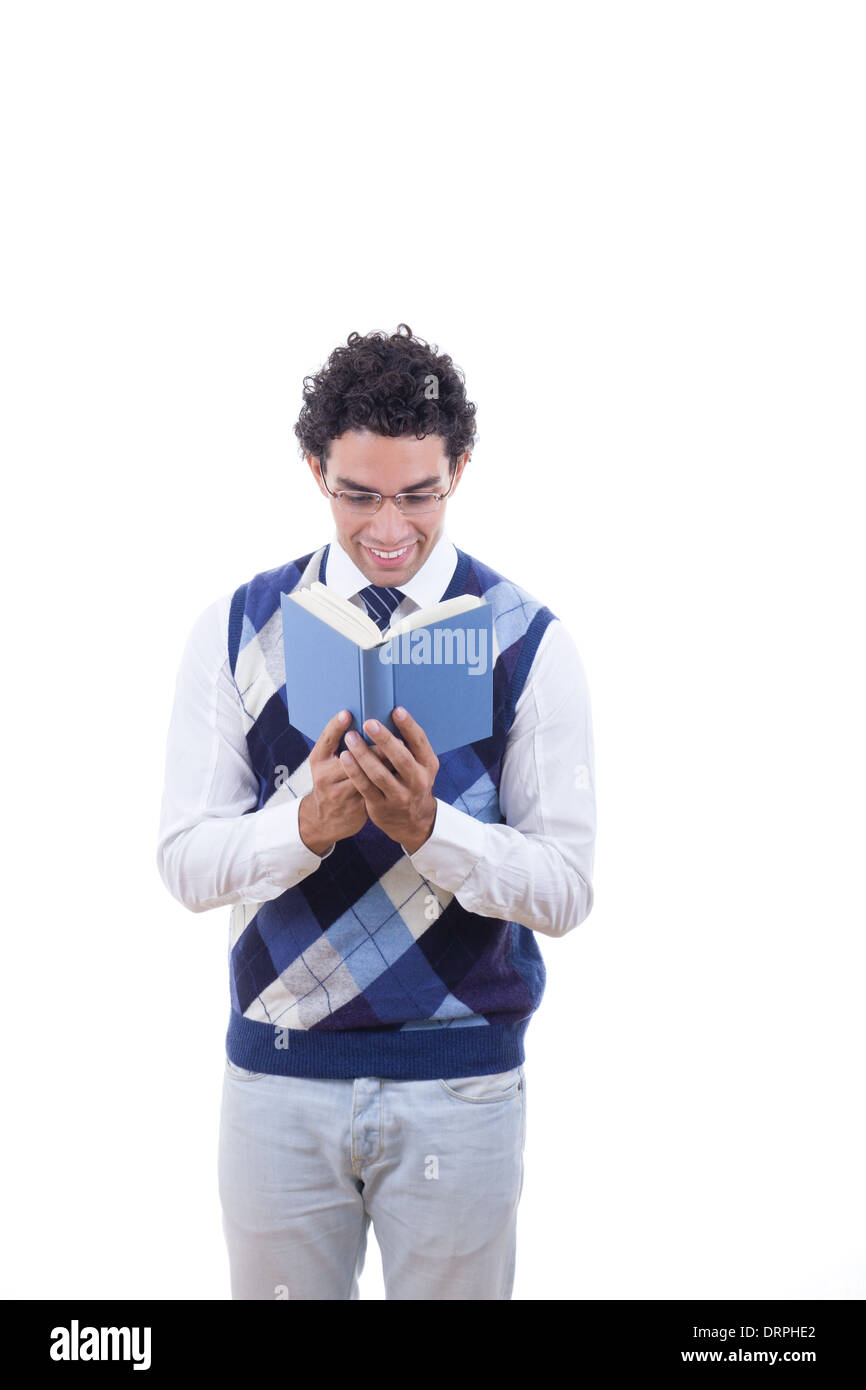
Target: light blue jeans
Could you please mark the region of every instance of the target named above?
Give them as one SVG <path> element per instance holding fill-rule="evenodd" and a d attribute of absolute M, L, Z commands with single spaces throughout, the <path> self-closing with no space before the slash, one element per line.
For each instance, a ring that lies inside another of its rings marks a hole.
<path fill-rule="evenodd" d="M 515 1272 L 517 1210 L 523 1184 L 527 1100 L 524 1066 L 493 1075 L 419 1081 L 361 1078 L 354 1080 L 315 1079 L 248 1072 L 226 1059 L 219 1134 L 219 1189 L 230 1268 L 233 1300 L 357 1300 L 370 1221 L 381 1252 L 386 1300 L 510 1300 Z"/>

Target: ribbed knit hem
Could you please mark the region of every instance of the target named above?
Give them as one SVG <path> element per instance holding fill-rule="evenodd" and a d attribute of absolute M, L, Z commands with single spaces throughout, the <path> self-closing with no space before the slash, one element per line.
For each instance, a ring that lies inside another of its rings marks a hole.
<path fill-rule="evenodd" d="M 438 1026 L 389 1031 L 371 1029 L 336 1031 L 281 1030 L 269 1024 L 247 1019 L 232 1009 L 226 1040 L 226 1052 L 230 1062 L 253 1072 L 321 1078 L 348 1079 L 363 1077 L 420 1080 L 490 1074 L 515 1068 L 525 1062 L 524 1039 L 529 1017 L 512 1025 Z M 287 1035 L 287 1046 L 276 1045 Z"/>

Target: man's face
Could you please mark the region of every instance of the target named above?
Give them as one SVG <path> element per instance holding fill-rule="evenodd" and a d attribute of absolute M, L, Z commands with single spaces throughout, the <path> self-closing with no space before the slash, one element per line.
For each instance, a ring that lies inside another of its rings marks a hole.
<path fill-rule="evenodd" d="M 447 501 L 442 501 L 437 509 L 419 516 L 400 513 L 393 498 L 399 492 L 416 491 L 449 492 L 449 465 L 441 436 L 428 435 L 425 439 L 385 437 L 366 430 L 352 430 L 331 441 L 324 474 L 329 490 L 375 491 L 386 496 L 378 512 L 368 516 L 354 514 L 329 497 L 339 543 L 369 581 L 375 585 L 400 587 L 421 568 L 443 532 Z M 307 461 L 321 491 L 328 496 L 320 474 L 319 459 L 307 455 Z M 467 452 L 459 460 L 451 493 L 455 490 L 469 456 Z M 405 552 L 390 560 L 378 555 L 374 551 Z"/>

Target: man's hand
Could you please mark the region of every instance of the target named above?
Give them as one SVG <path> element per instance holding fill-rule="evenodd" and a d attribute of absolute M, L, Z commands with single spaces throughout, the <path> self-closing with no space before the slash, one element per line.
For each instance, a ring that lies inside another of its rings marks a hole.
<path fill-rule="evenodd" d="M 405 711 L 400 717 L 399 706 L 393 711 L 395 722 L 406 740 L 405 744 L 391 732 L 374 720 L 365 720 L 364 729 L 375 741 L 373 749 L 366 744 L 360 734 L 351 731 L 345 739 L 352 752 L 342 752 L 340 759 L 353 785 L 361 795 L 370 819 L 409 853 L 414 853 L 430 836 L 436 819 L 436 801 L 431 790 L 439 767 L 439 759 L 433 752 L 423 728 Z"/>
<path fill-rule="evenodd" d="M 309 753 L 314 789 L 301 800 L 299 808 L 299 833 L 304 844 L 317 855 L 323 856 L 336 841 L 357 833 L 367 821 L 368 814 L 364 799 L 348 777 L 336 753 L 340 739 L 351 718 L 347 711 L 340 711 L 327 724 Z"/>

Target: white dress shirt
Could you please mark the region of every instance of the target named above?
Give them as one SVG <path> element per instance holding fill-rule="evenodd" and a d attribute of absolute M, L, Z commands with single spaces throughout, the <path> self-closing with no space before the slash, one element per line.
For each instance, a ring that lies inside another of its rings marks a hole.
<path fill-rule="evenodd" d="M 596 823 L 593 738 L 587 680 L 577 648 L 557 618 L 545 629 L 517 705 L 502 761 L 499 802 L 506 824 L 486 824 L 438 797 L 434 830 L 410 860 L 423 878 L 453 894 L 467 911 L 517 922 L 548 936 L 561 936 L 585 920 L 593 904 L 592 877 Z M 230 593 L 213 602 L 194 624 L 181 659 L 168 735 L 157 858 L 160 875 L 173 896 L 195 913 L 242 901 L 269 902 L 319 868 L 323 858 L 303 844 L 297 823 L 301 797 L 258 810 L 258 781 L 249 759 L 239 700 L 229 667 L 227 637 Z M 393 614 L 393 621 L 442 598 L 457 565 L 457 551 L 444 530 L 421 569 L 399 588 L 406 596 Z M 335 529 L 326 564 L 326 585 L 366 611 L 358 591 L 371 583 L 340 545 Z"/>

